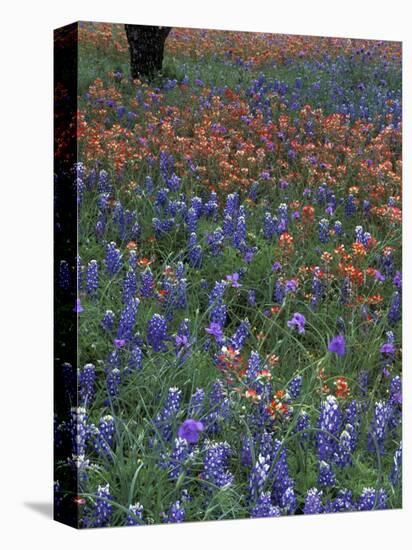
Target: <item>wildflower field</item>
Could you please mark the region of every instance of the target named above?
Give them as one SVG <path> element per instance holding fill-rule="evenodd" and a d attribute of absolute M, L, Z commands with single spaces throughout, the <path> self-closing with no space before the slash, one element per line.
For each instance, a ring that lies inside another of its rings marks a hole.
<path fill-rule="evenodd" d="M 150 82 L 130 79 L 128 44 L 122 25 L 82 23 L 79 28 L 78 161 L 73 171 L 78 193 L 78 272 L 64 259 L 60 261 L 58 287 L 63 293 L 77 277 L 78 365 L 62 362 L 65 378 L 77 377 L 78 395 L 72 397 L 71 415 L 55 422 L 56 444 L 69 437 L 72 453 L 58 463 L 55 484 L 55 509 L 66 499 L 75 499 L 81 528 L 401 508 L 402 416 L 401 379 L 401 168 L 401 43 L 173 28 L 166 42 L 162 73 Z M 68 494 L 62 480 L 74 469 L 78 478 L 78 495 Z"/>

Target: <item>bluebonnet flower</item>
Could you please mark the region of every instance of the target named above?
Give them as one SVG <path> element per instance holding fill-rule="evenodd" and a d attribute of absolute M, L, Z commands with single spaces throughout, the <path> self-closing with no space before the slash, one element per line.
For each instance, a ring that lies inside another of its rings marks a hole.
<path fill-rule="evenodd" d="M 351 194 L 350 193 L 345 201 L 345 205 L 344 207 L 345 215 L 347 218 L 351 217 L 355 214 L 356 210 L 355 197 Z"/>
<path fill-rule="evenodd" d="M 293 486 L 289 485 L 285 490 L 281 498 L 280 503 L 280 507 L 288 514 L 293 515 L 297 507 L 297 500 Z"/>
<path fill-rule="evenodd" d="M 292 319 L 287 322 L 288 327 L 291 328 L 295 328 L 299 334 L 303 334 L 305 331 L 305 324 L 306 320 L 303 314 L 297 312 L 293 315 Z"/>
<path fill-rule="evenodd" d="M 100 212 L 97 221 L 95 225 L 95 233 L 97 241 L 101 241 L 103 238 L 106 226 L 106 220 L 104 214 Z"/>
<path fill-rule="evenodd" d="M 319 461 L 318 485 L 322 487 L 332 487 L 336 484 L 336 479 L 330 464 L 324 461 Z"/>
<path fill-rule="evenodd" d="M 272 452 L 272 457 L 274 461 L 273 471 L 272 474 L 274 479 L 272 489 L 272 494 L 275 504 L 279 505 L 282 507 L 286 507 L 284 502 L 285 494 L 288 488 L 293 488 L 294 482 L 290 475 L 287 460 L 287 453 L 286 449 L 279 440 L 275 440 Z M 290 500 L 290 493 L 288 491 L 287 500 Z M 288 506 L 291 505 L 289 501 Z"/>
<path fill-rule="evenodd" d="M 258 247 L 256 246 L 252 246 L 254 247 L 247 247 L 243 249 L 243 253 L 244 253 L 243 257 L 243 261 L 248 264 L 249 264 L 252 262 L 255 255 L 258 250 Z"/>
<path fill-rule="evenodd" d="M 187 228 L 190 234 L 192 233 L 196 233 L 197 230 L 198 214 L 197 210 L 192 207 L 188 209 L 186 222 L 187 224 Z"/>
<path fill-rule="evenodd" d="M 143 520 L 143 514 L 144 510 L 143 506 L 139 503 L 137 503 L 133 505 L 129 505 L 129 509 L 126 521 L 127 526 L 132 526 L 141 525 L 144 523 Z"/>
<path fill-rule="evenodd" d="M 181 406 L 182 394 L 181 390 L 175 387 L 169 388 L 165 403 L 160 411 L 155 418 L 154 422 L 159 432 L 166 441 L 170 441 L 172 434 L 172 425 Z"/>
<path fill-rule="evenodd" d="M 379 452 L 380 454 L 384 454 L 384 449 L 387 433 L 388 425 L 392 412 L 392 408 L 389 403 L 382 401 L 375 402 L 374 416 L 371 423 L 370 429 L 368 433 L 368 450 L 371 452 Z"/>
<path fill-rule="evenodd" d="M 137 291 L 137 282 L 136 275 L 133 269 L 129 269 L 124 278 L 123 283 L 122 295 L 123 303 L 127 304 L 135 295 Z"/>
<path fill-rule="evenodd" d="M 246 225 L 246 221 L 244 216 L 239 216 L 237 220 L 236 228 L 234 232 L 233 239 L 233 245 L 235 249 L 241 250 L 245 247 L 246 241 L 247 232 Z"/>
<path fill-rule="evenodd" d="M 166 206 L 169 201 L 168 197 L 169 191 L 169 189 L 165 188 L 163 188 L 158 190 L 156 197 L 155 203 L 155 207 L 157 208 L 161 206 Z"/>
<path fill-rule="evenodd" d="M 256 306 L 256 291 L 252 289 L 249 289 L 247 292 L 247 299 L 248 305 L 252 307 Z"/>
<path fill-rule="evenodd" d="M 198 268 L 201 267 L 202 261 L 202 247 L 198 244 L 197 237 L 196 233 L 191 233 L 189 238 L 188 245 L 188 257 L 189 265 L 194 268 Z"/>
<path fill-rule="evenodd" d="M 258 353 L 254 351 L 252 351 L 249 358 L 246 373 L 246 378 L 249 383 L 253 383 L 258 376 L 261 369 L 261 361 L 260 357 Z"/>
<path fill-rule="evenodd" d="M 218 488 L 222 488 L 229 485 L 233 482 L 234 476 L 228 471 L 228 463 L 231 452 L 231 448 L 227 442 L 221 442 L 217 443 L 215 442 L 207 445 L 206 448 L 203 471 L 201 475 L 204 480 L 208 482 L 208 487 L 210 483 Z"/>
<path fill-rule="evenodd" d="M 402 276 L 401 272 L 397 271 L 394 276 L 393 279 L 393 283 L 396 288 L 400 291 L 402 290 Z"/>
<path fill-rule="evenodd" d="M 115 205 L 113 211 L 113 224 L 117 227 L 120 240 L 123 241 L 126 235 L 125 212 L 122 204 L 118 201 Z"/>
<path fill-rule="evenodd" d="M 338 444 L 334 453 L 333 462 L 338 466 L 343 467 L 348 466 L 352 464 L 352 455 L 356 447 L 357 441 L 357 436 L 355 428 L 352 424 L 346 424 L 345 428 L 340 435 Z"/>
<path fill-rule="evenodd" d="M 357 505 L 358 510 L 363 511 L 371 510 L 376 509 L 384 509 L 387 507 L 386 502 L 388 497 L 384 489 L 380 489 L 378 492 L 373 488 L 369 488 L 367 487 L 362 490 L 361 496 L 360 494 Z"/>
<path fill-rule="evenodd" d="M 257 459 L 250 473 L 249 478 L 249 486 L 248 484 L 249 496 L 251 502 L 255 502 L 260 494 L 262 493 L 263 489 L 268 478 L 271 462 L 270 455 L 264 456 L 260 454 Z"/>
<path fill-rule="evenodd" d="M 399 375 L 396 375 L 391 381 L 389 391 L 389 402 L 392 404 L 401 404 L 402 402 L 402 383 L 401 379 Z"/>
<path fill-rule="evenodd" d="M 94 504 L 86 510 L 84 522 L 86 527 L 104 527 L 109 525 L 113 511 L 113 507 L 110 502 L 113 498 L 110 493 L 110 487 L 107 483 L 104 487 L 99 485 L 94 500 Z"/>
<path fill-rule="evenodd" d="M 187 459 L 189 455 L 189 446 L 188 442 L 183 438 L 179 437 L 175 439 L 173 449 L 170 458 L 166 459 L 164 466 L 165 468 L 169 469 L 168 475 L 169 479 L 177 479 L 182 472 L 184 464 Z"/>
<path fill-rule="evenodd" d="M 388 315 L 388 320 L 391 325 L 394 325 L 401 319 L 402 315 L 401 311 L 402 303 L 401 296 L 400 292 L 396 291 L 393 295 L 390 304 Z"/>
<path fill-rule="evenodd" d="M 324 218 L 319 221 L 319 241 L 323 244 L 327 243 L 329 240 L 329 222 L 330 221 L 325 218 Z"/>
<path fill-rule="evenodd" d="M 117 339 L 123 339 L 127 341 L 131 339 L 133 335 L 133 331 L 136 319 L 137 312 L 141 301 L 137 298 L 130 298 L 128 302 L 123 309 L 120 316 L 117 334 Z"/>
<path fill-rule="evenodd" d="M 280 304 L 282 304 L 283 301 L 285 296 L 285 291 L 284 286 L 280 280 L 278 278 L 275 283 L 273 299 L 275 303 Z"/>
<path fill-rule="evenodd" d="M 194 420 L 189 418 L 183 422 L 183 424 L 179 427 L 178 432 L 179 438 L 183 439 L 192 444 L 197 443 L 199 439 L 200 433 L 204 430 L 204 426 L 202 422 Z"/>
<path fill-rule="evenodd" d="M 113 399 L 117 396 L 119 392 L 119 388 L 121 381 L 121 374 L 119 369 L 116 367 L 109 370 L 106 377 L 106 382 L 107 390 L 109 397 Z"/>
<path fill-rule="evenodd" d="M 87 363 L 79 372 L 79 393 L 80 399 L 82 404 L 90 403 L 93 398 L 95 390 L 95 384 L 96 376 L 95 367 L 92 363 Z"/>
<path fill-rule="evenodd" d="M 230 344 L 237 350 L 241 350 L 246 340 L 250 333 L 250 322 L 246 319 L 240 323 L 234 334 L 230 340 Z"/>
<path fill-rule="evenodd" d="M 251 518 L 274 517 L 279 517 L 281 514 L 279 508 L 271 503 L 271 496 L 270 492 L 262 492 L 259 496 L 255 504 L 251 510 Z"/>
<path fill-rule="evenodd" d="M 226 286 L 226 282 L 224 281 L 217 281 L 209 295 L 209 306 L 212 306 L 216 304 L 221 304 L 223 300 L 223 296 Z"/>
<path fill-rule="evenodd" d="M 175 302 L 176 308 L 181 309 L 185 309 L 187 306 L 187 280 L 184 278 L 182 278 L 178 280 L 175 290 Z"/>
<path fill-rule="evenodd" d="M 248 436 L 242 435 L 241 439 L 242 443 L 240 455 L 240 461 L 243 467 L 244 466 L 251 466 L 252 464 L 252 438 Z"/>
<path fill-rule="evenodd" d="M 398 485 L 401 481 L 402 475 L 402 441 L 399 446 L 395 451 L 393 458 L 392 467 L 389 478 L 392 485 L 394 486 Z"/>
<path fill-rule="evenodd" d="M 239 201 L 240 203 L 239 194 L 237 193 L 232 193 L 227 196 L 227 197 L 224 210 L 224 215 L 227 215 L 234 216 L 237 214 L 239 207 Z"/>
<path fill-rule="evenodd" d="M 263 235 L 265 239 L 270 240 L 273 238 L 276 233 L 276 227 L 277 218 L 272 217 L 272 216 L 269 212 L 265 212 L 264 216 L 263 225 Z"/>
<path fill-rule="evenodd" d="M 361 393 L 363 396 L 367 394 L 368 390 L 369 380 L 369 375 L 368 371 L 364 370 L 359 371 L 358 381 L 359 389 Z"/>
<path fill-rule="evenodd" d="M 182 349 L 190 347 L 190 335 L 189 320 L 185 318 L 179 325 L 177 333 L 175 337 L 175 344 L 177 354 Z"/>
<path fill-rule="evenodd" d="M 299 397 L 301 389 L 302 381 L 302 376 L 300 375 L 296 375 L 291 381 L 288 386 L 288 392 L 290 396 L 292 399 L 296 399 Z"/>
<path fill-rule="evenodd" d="M 121 259 L 121 255 L 120 251 L 116 246 L 116 242 L 111 242 L 107 244 L 106 251 L 106 256 L 104 262 L 106 269 L 110 276 L 113 276 L 119 272 L 122 266 Z"/>
<path fill-rule="evenodd" d="M 338 220 L 336 220 L 334 224 L 334 231 L 335 235 L 339 236 L 342 235 L 343 231 L 343 227 L 341 222 Z"/>
<path fill-rule="evenodd" d="M 197 417 L 201 416 L 201 414 L 205 398 L 205 392 L 203 388 L 197 388 L 191 397 L 188 409 L 188 414 L 192 417 Z"/>
<path fill-rule="evenodd" d="M 222 229 L 218 226 L 213 232 L 206 235 L 206 240 L 210 250 L 211 256 L 217 256 L 222 252 L 224 244 L 224 234 Z"/>
<path fill-rule="evenodd" d="M 130 249 L 129 254 L 128 262 L 130 269 L 133 269 L 133 272 L 136 268 L 137 262 L 137 254 L 136 250 L 131 250 Z"/>
<path fill-rule="evenodd" d="M 338 492 L 336 497 L 329 507 L 331 509 L 327 509 L 327 505 L 325 505 L 325 512 L 329 511 L 334 513 L 338 512 L 355 511 L 355 505 L 353 501 L 352 492 L 347 489 L 342 489 L 338 491 Z"/>
<path fill-rule="evenodd" d="M 153 351 L 157 352 L 166 351 L 167 349 L 165 342 L 168 338 L 167 333 L 167 324 L 166 320 L 162 315 L 158 314 L 154 314 L 148 323 L 147 330 L 147 340 L 148 344 L 152 347 Z"/>
<path fill-rule="evenodd" d="M 334 396 L 328 395 L 323 403 L 322 403 L 317 423 L 316 442 L 317 452 L 319 460 L 323 460 L 329 462 L 333 457 L 338 445 L 337 440 L 341 430 L 342 416 L 337 400 Z"/>
<path fill-rule="evenodd" d="M 303 509 L 303 514 L 318 514 L 323 512 L 322 496 L 322 492 L 315 488 L 310 488 L 307 492 Z"/>
<path fill-rule="evenodd" d="M 302 444 L 304 444 L 308 442 L 310 438 L 310 431 L 309 433 L 310 425 L 310 419 L 309 415 L 305 411 L 301 411 L 297 419 L 296 424 L 294 431 L 295 433 L 299 433 L 298 441 Z"/>
<path fill-rule="evenodd" d="M 92 294 L 98 289 L 99 281 L 98 264 L 96 260 L 91 260 L 88 264 L 86 270 L 86 290 L 88 294 Z"/>
<path fill-rule="evenodd" d="M 88 416 L 85 407 L 73 407 L 71 410 L 71 415 L 69 427 L 69 431 L 71 439 L 73 454 L 77 457 L 83 456 L 85 453 L 87 442 L 89 437 Z"/>
<path fill-rule="evenodd" d="M 222 329 L 226 323 L 227 317 L 227 307 L 225 304 L 221 303 L 211 309 L 209 318 L 210 318 L 211 325 L 215 324 L 219 325 Z M 206 331 L 209 332 L 209 330 Z"/>
<path fill-rule="evenodd" d="M 120 366 L 120 357 L 119 352 L 117 346 L 109 353 L 108 360 L 107 360 L 109 368 L 119 368 Z"/>
<path fill-rule="evenodd" d="M 342 335 L 337 335 L 331 339 L 328 345 L 328 351 L 332 353 L 336 353 L 339 357 L 341 357 L 345 355 L 345 337 Z"/>
<path fill-rule="evenodd" d="M 151 267 L 147 267 L 141 275 L 141 279 L 140 294 L 142 297 L 149 298 L 153 296 L 155 283 L 153 274 L 150 268 Z"/>
<path fill-rule="evenodd" d="M 209 201 L 205 204 L 204 208 L 204 212 L 205 216 L 212 219 L 216 221 L 217 220 L 218 212 L 218 205 L 216 193 L 212 192 L 210 196 Z"/>
<path fill-rule="evenodd" d="M 105 313 L 101 322 L 103 329 L 109 332 L 113 329 L 114 325 L 115 315 L 113 311 L 109 310 L 108 309 Z"/>
<path fill-rule="evenodd" d="M 164 523 L 180 523 L 184 522 L 185 518 L 185 511 L 181 504 L 181 503 L 178 499 L 177 501 L 173 503 L 164 519 Z"/>
<path fill-rule="evenodd" d="M 130 357 L 128 363 L 128 372 L 138 370 L 142 368 L 142 364 L 143 354 L 141 349 L 138 345 L 134 345 L 131 349 L 130 352 Z"/>
<path fill-rule="evenodd" d="M 103 457 L 109 457 L 111 454 L 111 446 L 113 442 L 113 438 L 115 433 L 115 423 L 113 418 L 110 414 L 100 418 L 97 428 L 96 425 L 93 430 L 93 445 L 96 453 Z"/>
<path fill-rule="evenodd" d="M 107 193 L 111 191 L 111 187 L 108 180 L 108 174 L 105 170 L 101 170 L 99 173 L 97 188 L 98 193 Z"/>
<path fill-rule="evenodd" d="M 130 230 L 130 238 L 135 241 L 138 241 L 141 235 L 141 228 L 140 224 L 136 221 L 135 221 L 132 226 Z M 132 251 L 130 252 L 134 252 L 136 251 Z"/>
<path fill-rule="evenodd" d="M 175 271 L 175 275 L 178 280 L 182 279 L 184 277 L 185 273 L 185 267 L 183 263 L 184 262 L 179 261 L 177 264 Z"/>
<path fill-rule="evenodd" d="M 229 240 L 232 238 L 234 231 L 235 227 L 235 223 L 234 220 L 231 215 L 225 215 L 223 221 L 223 229 L 222 227 L 223 234 L 225 239 Z"/>
<path fill-rule="evenodd" d="M 324 294 L 323 285 L 319 275 L 320 270 L 317 267 L 313 274 L 312 283 L 312 293 L 311 304 L 313 308 L 316 308 L 319 303 L 322 299 Z"/>

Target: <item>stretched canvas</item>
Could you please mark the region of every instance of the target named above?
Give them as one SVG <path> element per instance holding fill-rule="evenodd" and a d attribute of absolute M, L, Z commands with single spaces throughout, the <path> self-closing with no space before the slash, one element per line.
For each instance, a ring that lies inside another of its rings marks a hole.
<path fill-rule="evenodd" d="M 54 511 L 56 520 L 78 528 L 174 523 L 228 519 L 306 515 L 401 508 L 402 419 L 401 362 L 401 177 L 402 169 L 401 42 L 149 26 L 80 22 L 55 30 L 55 242 L 55 426 Z"/>

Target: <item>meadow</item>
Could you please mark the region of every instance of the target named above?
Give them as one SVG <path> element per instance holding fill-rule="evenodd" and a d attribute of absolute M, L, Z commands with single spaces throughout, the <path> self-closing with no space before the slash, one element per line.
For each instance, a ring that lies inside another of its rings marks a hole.
<path fill-rule="evenodd" d="M 78 248 L 77 269 L 61 261 L 59 283 L 62 291 L 77 279 L 78 365 L 62 364 L 67 377 L 77 377 L 78 395 L 72 397 L 71 417 L 55 423 L 56 438 L 71 437 L 73 453 L 57 466 L 60 473 L 75 469 L 79 479 L 78 495 L 66 494 L 58 476 L 55 482 L 56 508 L 65 499 L 75 499 L 81 528 L 389 509 L 402 506 L 402 330 L 401 182 L 402 166 L 401 43 L 391 42 L 173 28 L 166 42 L 163 70 L 152 82 L 130 80 L 127 41 L 121 25 L 82 23 L 80 27 L 78 99 L 78 161 L 73 171 L 78 197 Z"/>

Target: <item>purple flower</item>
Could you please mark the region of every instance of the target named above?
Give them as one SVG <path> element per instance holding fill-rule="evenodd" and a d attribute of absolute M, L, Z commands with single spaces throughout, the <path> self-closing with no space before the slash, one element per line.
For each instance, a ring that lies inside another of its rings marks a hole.
<path fill-rule="evenodd" d="M 223 334 L 222 329 L 219 323 L 211 322 L 209 326 L 204 330 L 209 334 L 210 334 L 214 336 L 217 342 L 221 342 L 223 338 Z"/>
<path fill-rule="evenodd" d="M 114 345 L 118 348 L 120 349 L 121 348 L 126 344 L 126 340 L 124 339 L 117 338 L 115 339 L 114 340 Z"/>
<path fill-rule="evenodd" d="M 230 282 L 232 287 L 235 288 L 239 288 L 242 286 L 238 283 L 239 279 L 239 273 L 235 272 L 235 273 L 226 276 L 227 281 Z"/>
<path fill-rule="evenodd" d="M 148 344 L 152 347 L 153 351 L 157 352 L 166 351 L 167 349 L 165 342 L 167 338 L 167 321 L 163 316 L 158 314 L 154 314 L 148 323 L 147 328 L 147 338 Z"/>
<path fill-rule="evenodd" d="M 383 354 L 392 354 L 395 352 L 395 348 L 393 344 L 387 342 L 381 346 L 380 351 Z"/>
<path fill-rule="evenodd" d="M 191 419 L 188 419 L 183 422 L 178 431 L 178 434 L 181 439 L 184 439 L 190 443 L 197 443 L 199 439 L 200 434 L 203 430 L 204 426 L 202 422 Z"/>
<path fill-rule="evenodd" d="M 385 281 L 385 276 L 383 276 L 381 272 L 377 270 L 376 269 L 374 276 L 375 279 L 379 281 Z"/>
<path fill-rule="evenodd" d="M 293 315 L 292 319 L 287 322 L 288 327 L 291 328 L 296 328 L 299 334 L 303 334 L 305 331 L 305 324 L 306 320 L 303 314 L 297 312 Z"/>
<path fill-rule="evenodd" d="M 345 339 L 343 335 L 339 335 L 334 337 L 330 340 L 328 347 L 328 351 L 336 354 L 341 357 L 345 355 Z"/>
<path fill-rule="evenodd" d="M 279 271 L 282 267 L 281 263 L 277 261 L 272 265 L 272 271 L 277 272 L 275 271 Z"/>
<path fill-rule="evenodd" d="M 189 341 L 187 336 L 185 335 L 176 335 L 175 340 L 176 346 L 179 348 L 185 348 L 189 347 Z"/>
<path fill-rule="evenodd" d="M 297 288 L 297 284 L 296 280 L 292 279 L 291 280 L 287 280 L 285 283 L 285 292 L 287 293 L 291 293 L 296 292 Z"/>
<path fill-rule="evenodd" d="M 74 312 L 78 313 L 82 313 L 84 310 L 84 308 L 82 307 L 80 299 L 78 299 L 80 298 L 76 299 L 75 306 L 73 309 Z"/>

